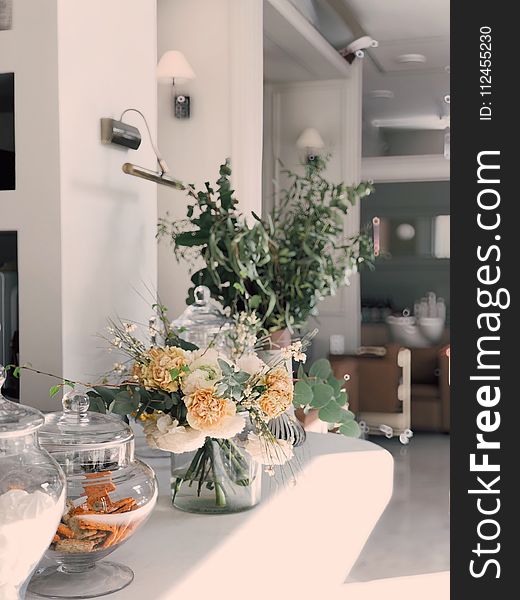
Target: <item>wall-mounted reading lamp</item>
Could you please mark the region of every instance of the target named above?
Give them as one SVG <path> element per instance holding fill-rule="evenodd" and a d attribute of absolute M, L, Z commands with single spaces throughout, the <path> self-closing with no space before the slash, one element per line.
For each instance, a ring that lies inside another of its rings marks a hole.
<path fill-rule="evenodd" d="M 296 147 L 301 150 L 305 150 L 305 162 L 308 164 L 314 162 L 319 155 L 319 151 L 325 147 L 325 144 L 319 132 L 314 128 L 307 128 L 301 133 L 296 142 Z"/>
<path fill-rule="evenodd" d="M 195 78 L 195 74 L 191 66 L 182 52 L 175 50 L 171 50 L 164 53 L 160 59 L 157 66 L 157 78 L 159 82 L 172 84 L 172 91 L 174 102 L 174 114 L 176 118 L 182 119 L 186 119 L 190 117 L 190 96 L 185 94 L 176 94 L 176 84 L 182 83 Z"/>
<path fill-rule="evenodd" d="M 128 162 L 123 164 L 122 169 L 124 173 L 152 181 L 159 184 L 182 190 L 186 189 L 183 183 L 169 176 L 169 169 L 167 163 L 161 156 L 157 147 L 154 143 L 148 123 L 143 113 L 137 109 L 131 108 L 124 110 L 118 121 L 111 118 L 101 118 L 101 142 L 107 144 L 114 144 L 133 149 L 139 148 L 141 141 L 141 136 L 139 130 L 135 127 L 127 124 L 122 121 L 123 116 L 128 112 L 135 112 L 141 116 L 145 124 L 148 134 L 150 142 L 156 156 L 159 170 L 155 171 L 138 166 Z"/>

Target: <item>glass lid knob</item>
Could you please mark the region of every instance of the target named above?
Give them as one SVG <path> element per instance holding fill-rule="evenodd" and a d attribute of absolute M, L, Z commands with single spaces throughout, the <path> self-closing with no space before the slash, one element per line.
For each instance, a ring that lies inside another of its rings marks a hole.
<path fill-rule="evenodd" d="M 211 298 L 211 294 L 209 288 L 205 286 L 201 285 L 195 288 L 194 292 L 195 304 L 200 305 L 208 304 Z"/>
<path fill-rule="evenodd" d="M 66 418 L 71 420 L 83 422 L 88 420 L 88 416 L 87 414 L 90 404 L 90 400 L 88 396 L 75 390 L 71 390 L 64 395 L 62 400 L 63 412 Z"/>

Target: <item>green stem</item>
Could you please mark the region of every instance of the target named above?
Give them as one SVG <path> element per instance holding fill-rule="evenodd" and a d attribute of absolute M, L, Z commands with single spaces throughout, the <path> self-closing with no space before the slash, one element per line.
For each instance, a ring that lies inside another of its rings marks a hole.
<path fill-rule="evenodd" d="M 177 477 L 173 489 L 173 502 L 175 498 L 181 487 L 183 482 L 192 478 L 193 474 L 197 469 L 204 451 L 204 446 L 203 448 L 198 449 L 189 467 L 183 477 Z"/>
<path fill-rule="evenodd" d="M 211 467 L 212 469 L 215 487 L 215 491 L 216 505 L 221 508 L 225 507 L 227 503 L 224 488 L 221 481 L 217 475 L 216 459 L 213 445 L 212 440 L 208 440 L 206 443 L 209 447 Z"/>
<path fill-rule="evenodd" d="M 232 468 L 234 472 L 230 474 L 233 481 L 237 484 L 243 486 L 250 485 L 250 480 L 248 474 L 249 469 L 248 465 L 239 449 L 236 446 L 231 440 L 216 440 L 221 450 L 229 460 Z"/>

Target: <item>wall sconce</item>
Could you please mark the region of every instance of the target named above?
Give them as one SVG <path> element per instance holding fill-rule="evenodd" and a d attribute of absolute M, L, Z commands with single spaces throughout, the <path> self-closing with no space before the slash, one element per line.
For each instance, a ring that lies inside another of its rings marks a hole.
<path fill-rule="evenodd" d="M 141 140 L 141 136 L 139 130 L 135 127 L 127 124 L 122 121 L 123 116 L 128 112 L 134 112 L 140 115 L 144 121 L 152 148 L 156 156 L 159 170 L 155 171 L 127 162 L 123 164 L 122 169 L 124 173 L 152 181 L 156 183 L 180 190 L 186 189 L 183 183 L 173 178 L 169 174 L 169 169 L 167 164 L 160 154 L 158 149 L 153 140 L 148 123 L 143 113 L 137 109 L 133 108 L 128 108 L 123 111 L 119 119 L 105 118 L 101 118 L 101 141 L 105 144 L 115 144 L 132 149 L 136 149 L 140 146 Z"/>
<path fill-rule="evenodd" d="M 307 128 L 299 136 L 296 143 L 296 147 L 299 149 L 305 150 L 306 155 L 305 160 L 306 164 L 313 163 L 320 156 L 318 151 L 324 148 L 325 144 L 319 132 L 314 128 Z"/>
<path fill-rule="evenodd" d="M 171 50 L 162 55 L 157 66 L 157 79 L 161 82 L 172 83 L 172 89 L 174 101 L 174 117 L 183 119 L 190 117 L 190 96 L 183 94 L 176 94 L 175 85 L 195 78 L 195 74 L 191 66 L 181 51 Z"/>

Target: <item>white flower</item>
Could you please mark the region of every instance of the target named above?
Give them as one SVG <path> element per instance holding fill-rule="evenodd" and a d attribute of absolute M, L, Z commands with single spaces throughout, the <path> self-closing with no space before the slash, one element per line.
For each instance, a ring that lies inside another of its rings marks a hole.
<path fill-rule="evenodd" d="M 245 449 L 255 461 L 261 464 L 272 466 L 275 465 L 283 465 L 293 457 L 293 449 L 292 445 L 289 441 L 283 440 L 268 441 L 264 438 L 253 433 L 249 433 L 248 438 L 245 444 Z"/>
<path fill-rule="evenodd" d="M 189 363 L 190 371 L 193 371 L 203 366 L 206 367 L 210 367 L 220 370 L 218 359 L 226 360 L 218 351 L 213 348 L 208 348 L 203 350 L 197 350 L 191 353 L 189 357 Z"/>
<path fill-rule="evenodd" d="M 162 415 L 155 420 L 151 419 L 145 422 L 143 429 L 145 433 L 147 442 L 150 447 L 159 449 L 179 454 L 196 450 L 200 448 L 204 443 L 206 435 L 187 426 L 180 426 L 178 421 L 172 418 L 168 415 Z"/>
<path fill-rule="evenodd" d="M 243 371 L 251 375 L 259 372 L 263 370 L 267 365 L 255 354 L 248 354 L 244 355 L 237 360 L 237 366 Z"/>
<path fill-rule="evenodd" d="M 211 387 L 222 378 L 222 373 L 220 369 L 216 369 L 211 366 L 201 366 L 201 367 L 189 373 L 182 382 L 181 387 L 182 391 L 187 395 L 190 395 L 198 389 Z"/>
<path fill-rule="evenodd" d="M 111 343 L 114 347 L 119 348 L 123 347 L 122 346 L 122 342 L 121 338 L 117 337 L 114 337 L 111 341 Z"/>
<path fill-rule="evenodd" d="M 203 351 L 201 350 L 191 353 L 189 360 L 189 373 L 183 380 L 181 388 L 185 395 L 189 395 L 199 389 L 213 387 L 222 377 L 222 371 L 218 362 L 223 357 L 214 349 L 208 349 Z"/>
<path fill-rule="evenodd" d="M 117 374 L 121 375 L 126 372 L 126 368 L 124 364 L 117 362 L 115 363 L 114 364 L 112 370 Z"/>
<path fill-rule="evenodd" d="M 137 328 L 137 325 L 133 323 L 123 323 L 124 328 L 125 332 L 130 334 L 131 333 L 135 332 Z"/>

